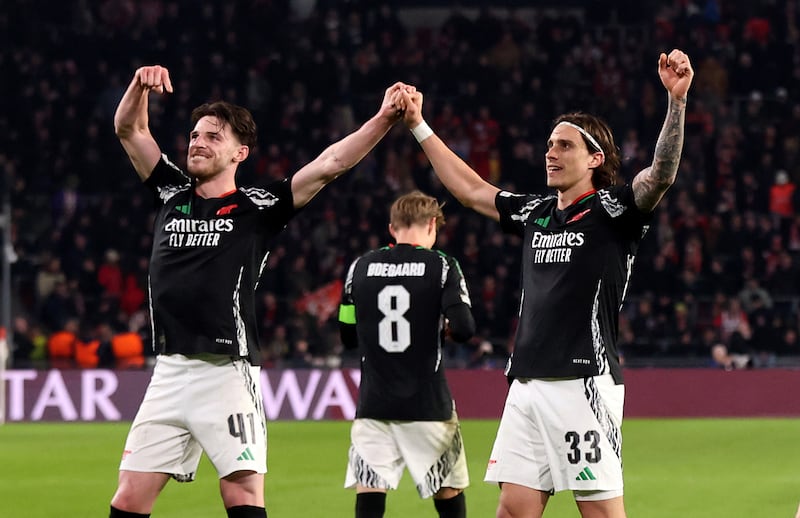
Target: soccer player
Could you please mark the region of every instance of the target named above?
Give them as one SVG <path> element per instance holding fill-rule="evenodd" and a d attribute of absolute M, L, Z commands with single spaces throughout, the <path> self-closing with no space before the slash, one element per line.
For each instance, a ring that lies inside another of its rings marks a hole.
<path fill-rule="evenodd" d="M 244 108 L 222 101 L 200 106 L 193 110 L 186 172 L 181 171 L 167 159 L 152 136 L 148 125 L 148 95 L 173 91 L 168 69 L 159 66 L 139 67 L 118 106 L 114 120 L 116 133 L 142 181 L 155 195 L 157 211 L 149 276 L 149 289 L 154 348 L 158 355 L 151 382 L 128 435 L 121 460 L 118 487 L 111 503 L 110 517 L 148 517 L 157 497 L 170 478 L 183 482 L 192 481 L 203 450 L 218 471 L 222 500 L 230 518 L 265 517 L 263 475 L 266 471 L 266 425 L 262 406 L 254 293 L 274 238 L 301 207 L 307 204 L 324 186 L 360 161 L 398 120 L 397 110 L 390 105 L 390 98 L 402 85 L 398 83 L 387 89 L 378 113 L 352 134 L 335 143 L 289 178 L 268 185 L 237 186 L 236 171 L 256 142 L 256 126 L 250 113 Z"/>
<path fill-rule="evenodd" d="M 391 207 L 389 231 L 397 244 L 369 252 L 354 261 L 347 274 L 339 316 L 342 341 L 349 348 L 358 348 L 361 359 L 361 377 L 357 413 L 351 429 L 351 442 L 345 487 L 357 489 L 355 518 L 378 518 L 384 515 L 387 489 L 397 489 L 403 470 L 407 466 L 421 498 L 433 497 L 439 517 L 460 518 L 466 516 L 464 490 L 469 483 L 466 459 L 457 416 L 444 372 L 442 342 L 446 330 L 455 341 L 467 341 L 475 331 L 467 287 L 458 262 L 453 258 L 432 248 L 445 218 L 436 199 L 415 190 L 397 199 Z"/>
<path fill-rule="evenodd" d="M 597 117 L 583 113 L 569 113 L 556 118 L 545 153 L 547 183 L 556 193 L 542 195 L 509 193 L 487 183 L 435 136 L 421 115 L 422 95 L 411 87 L 400 92 L 398 102 L 407 124 L 427 155 L 441 181 L 461 203 L 501 223 L 502 230 L 523 237 L 520 318 L 513 351 L 505 372 L 512 381 L 484 480 L 501 484 L 497 517 L 541 518 L 550 495 L 556 491 L 572 490 L 582 517 L 624 518 L 621 434 L 624 388 L 617 347 L 618 317 L 636 252 L 656 206 L 675 179 L 682 148 L 687 95 L 694 74 L 688 56 L 678 49 L 659 56 L 658 73 L 668 95 L 667 115 L 655 147 L 652 165 L 639 172 L 630 184 L 618 184 L 615 177 L 621 161 L 609 127 Z"/>

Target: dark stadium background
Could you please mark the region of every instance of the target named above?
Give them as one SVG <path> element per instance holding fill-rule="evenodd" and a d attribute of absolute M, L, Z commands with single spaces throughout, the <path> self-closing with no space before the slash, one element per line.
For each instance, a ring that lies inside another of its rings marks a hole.
<path fill-rule="evenodd" d="M 180 164 L 184 159 L 190 107 L 220 97 L 250 107 L 259 125 L 259 147 L 242 168 L 241 179 L 287 176 L 374 111 L 383 89 L 397 79 L 417 85 L 426 95 L 425 109 L 430 125 L 480 172 L 506 189 L 543 190 L 542 156 L 551 119 L 564 110 L 581 109 L 601 114 L 611 124 L 624 157 L 623 174 L 627 179 L 647 165 L 666 107 L 656 72 L 657 53 L 677 47 L 688 52 L 697 71 L 688 106 L 685 147 L 677 182 L 661 205 L 637 261 L 621 325 L 621 346 L 628 366 L 716 367 L 709 349 L 719 343 L 746 357 L 735 368 L 797 365 L 800 222 L 794 185 L 799 181 L 800 65 L 796 6 L 784 1 L 511 2 L 490 9 L 490 3 L 248 0 L 225 2 L 107 0 L 99 2 L 7 1 L 0 15 L 0 171 L 10 216 L 3 256 L 14 260 L 4 275 L 3 319 L 13 338 L 11 367 L 47 368 L 47 338 L 72 320 L 82 341 L 108 341 L 114 334 L 132 330 L 149 342 L 144 288 L 152 220 L 151 204 L 113 134 L 112 113 L 136 66 L 155 62 L 169 67 L 176 90 L 172 96 L 153 99 L 152 126 L 165 152 Z M 448 366 L 459 368 L 502 367 L 513 334 L 518 296 L 519 242 L 498 232 L 498 226 L 460 207 L 436 181 L 414 140 L 398 125 L 362 164 L 323 193 L 292 223 L 273 253 L 259 293 L 262 348 L 267 366 L 287 367 L 356 365 L 339 344 L 333 311 L 314 315 L 304 308 L 317 289 L 334 286 L 353 257 L 390 239 L 385 229 L 387 203 L 397 194 L 417 187 L 446 201 L 447 225 L 438 246 L 461 260 L 471 289 L 479 333 L 472 343 L 449 348 Z"/>

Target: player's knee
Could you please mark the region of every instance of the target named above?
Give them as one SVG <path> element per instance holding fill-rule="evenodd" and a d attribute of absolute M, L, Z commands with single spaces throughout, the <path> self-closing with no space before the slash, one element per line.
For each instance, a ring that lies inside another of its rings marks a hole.
<path fill-rule="evenodd" d="M 136 485 L 124 480 L 121 478 L 116 492 L 111 501 L 111 518 L 122 518 L 148 516 L 152 509 L 156 497 L 136 490 Z"/>
<path fill-rule="evenodd" d="M 541 517 L 549 499 L 551 492 L 534 489 L 511 483 L 500 483 L 501 491 L 498 505 L 496 513 L 496 518 L 502 518 Z"/>
<path fill-rule="evenodd" d="M 496 518 L 516 518 L 524 515 L 519 513 L 521 509 L 518 502 L 501 493 L 496 512 Z"/>
<path fill-rule="evenodd" d="M 118 487 L 111 501 L 112 518 L 130 516 L 148 516 L 160 491 L 166 482 L 166 477 L 159 474 L 128 473 L 124 471 L 120 473 Z M 122 514 L 113 514 L 114 511 L 124 513 L 134 513 L 130 515 Z"/>
<path fill-rule="evenodd" d="M 252 471 L 241 471 L 227 476 L 220 480 L 220 490 L 223 501 L 227 508 L 238 506 L 249 506 L 264 507 L 263 484 L 263 475 L 257 473 Z"/>
<path fill-rule="evenodd" d="M 496 518 L 512 518 L 511 510 L 505 505 L 503 501 L 499 501 L 496 513 Z"/>

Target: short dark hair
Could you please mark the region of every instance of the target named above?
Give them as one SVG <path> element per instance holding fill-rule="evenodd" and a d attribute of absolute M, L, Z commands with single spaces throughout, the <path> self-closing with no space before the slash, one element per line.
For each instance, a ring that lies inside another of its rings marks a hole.
<path fill-rule="evenodd" d="M 251 150 L 256 146 L 257 138 L 257 130 L 256 125 L 251 113 L 246 108 L 223 101 L 214 101 L 216 102 L 202 104 L 193 110 L 191 116 L 191 122 L 193 126 L 202 118 L 206 116 L 213 116 L 223 123 L 229 125 L 233 134 L 237 137 L 242 144 L 248 146 Z"/>
<path fill-rule="evenodd" d="M 593 170 L 592 181 L 593 185 L 597 190 L 617 184 L 617 176 L 621 163 L 621 159 L 610 128 L 606 122 L 597 116 L 582 112 L 572 112 L 558 116 L 554 121 L 553 128 L 562 122 L 568 122 L 579 126 L 592 136 L 600 146 L 599 150 L 584 135 L 580 135 L 590 151 L 601 151 L 605 156 L 604 163 Z"/>

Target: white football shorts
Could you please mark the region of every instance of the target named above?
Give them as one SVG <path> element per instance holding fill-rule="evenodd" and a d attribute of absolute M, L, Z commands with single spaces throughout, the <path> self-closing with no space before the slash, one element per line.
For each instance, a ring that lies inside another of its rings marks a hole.
<path fill-rule="evenodd" d="M 386 421 L 370 419 L 354 419 L 351 429 L 351 444 L 345 484 L 345 488 L 353 488 L 359 484 L 365 487 L 385 489 L 397 489 L 403 470 L 407 467 L 421 498 L 431 497 L 444 487 L 463 489 L 469 485 L 468 467 L 458 419 L 455 412 L 449 421 Z"/>
<path fill-rule="evenodd" d="M 220 478 L 241 470 L 265 473 L 267 453 L 266 428 L 260 384 L 260 368 L 243 359 L 231 360 L 229 356 L 211 354 L 187 356 L 173 354 L 158 356 L 150 384 L 128 434 L 119 470 L 167 473 L 180 482 L 193 481 L 203 450 L 216 469 Z"/>
<path fill-rule="evenodd" d="M 623 495 L 623 481 L 621 451 L 621 428 L 624 400 L 624 385 L 615 385 L 610 374 L 596 377 L 573 379 L 515 379 L 511 385 L 485 476 L 487 482 L 508 482 L 551 493 L 564 490 L 573 490 L 576 500 L 603 500 Z"/>

